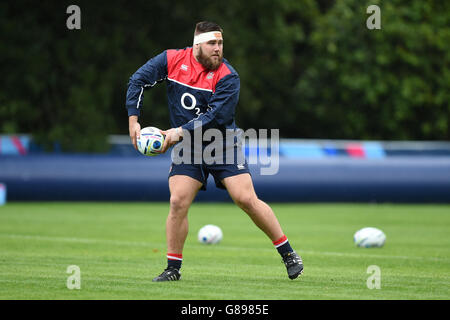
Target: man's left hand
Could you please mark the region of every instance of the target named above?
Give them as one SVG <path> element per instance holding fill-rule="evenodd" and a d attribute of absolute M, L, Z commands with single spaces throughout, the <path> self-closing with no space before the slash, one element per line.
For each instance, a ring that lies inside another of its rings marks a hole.
<path fill-rule="evenodd" d="M 177 143 L 183 136 L 183 131 L 181 127 L 177 127 L 179 128 L 172 128 L 165 131 L 161 131 L 162 134 L 165 135 L 165 138 L 161 152 L 164 153 L 173 145 Z"/>

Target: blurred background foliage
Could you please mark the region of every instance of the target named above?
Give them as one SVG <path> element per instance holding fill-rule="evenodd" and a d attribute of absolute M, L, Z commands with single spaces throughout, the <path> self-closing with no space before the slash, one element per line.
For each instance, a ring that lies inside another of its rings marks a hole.
<path fill-rule="evenodd" d="M 449 140 L 450 102 L 450 1 L 398 0 L 383 1 L 375 0 L 286 0 L 280 1 L 258 0 L 247 2 L 239 0 L 218 1 L 168 1 L 0 1 L 0 69 L 2 73 L 0 92 L 0 134 L 30 133 L 38 143 L 50 150 L 57 141 L 65 151 L 105 151 L 108 146 L 106 140 L 109 134 L 129 134 L 125 100 L 128 78 L 150 58 L 166 49 L 191 46 L 195 23 L 202 20 L 215 21 L 224 28 L 224 54 L 241 76 L 241 92 L 236 121 L 241 128 L 280 128 L 281 138 L 396 140 Z M 161 84 L 145 92 L 144 111 L 140 121 L 143 126 L 153 125 L 165 129 L 169 126 L 165 84 Z M 67 30 L 67 7 L 73 3 L 81 7 L 81 30 Z M 381 9 L 381 30 L 366 29 L 367 7 L 376 3 Z"/>

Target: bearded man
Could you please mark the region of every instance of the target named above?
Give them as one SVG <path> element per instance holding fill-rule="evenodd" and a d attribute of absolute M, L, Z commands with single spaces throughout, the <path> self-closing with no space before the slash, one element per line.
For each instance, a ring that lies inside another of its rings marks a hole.
<path fill-rule="evenodd" d="M 151 59 L 134 73 L 129 81 L 126 102 L 129 119 L 129 132 L 132 143 L 136 149 L 141 127 L 138 120 L 142 107 L 144 90 L 152 87 L 161 81 L 166 81 L 171 128 L 162 132 L 165 136 L 162 152 L 184 139 L 191 139 L 194 135 L 194 130 L 203 130 L 214 129 L 224 133 L 228 130 L 236 130 L 235 113 L 239 98 L 240 86 L 239 75 L 227 60 L 223 58 L 223 29 L 214 22 L 203 21 L 196 24 L 193 46 L 177 50 L 167 50 Z M 208 175 L 213 175 L 217 188 L 226 189 L 233 200 L 269 238 L 281 256 L 290 279 L 296 279 L 303 271 L 303 263 L 301 258 L 292 248 L 270 206 L 258 198 L 255 192 L 249 169 L 238 143 L 224 143 L 224 149 L 231 148 L 235 161 L 200 162 L 191 161 L 180 163 L 172 162 L 169 173 L 170 207 L 166 223 L 167 259 L 167 268 L 152 281 L 175 281 L 181 278 L 180 270 L 183 258 L 182 254 L 188 231 L 188 211 L 199 190 L 206 190 Z M 206 147 L 202 141 L 200 149 Z M 195 149 L 194 140 L 191 146 Z M 236 159 L 244 159 L 241 163 Z"/>

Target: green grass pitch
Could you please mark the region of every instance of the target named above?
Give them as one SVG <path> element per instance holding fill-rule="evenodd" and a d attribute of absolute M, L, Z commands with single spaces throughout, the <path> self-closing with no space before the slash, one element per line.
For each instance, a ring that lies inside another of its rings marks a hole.
<path fill-rule="evenodd" d="M 450 205 L 302 204 L 271 204 L 291 244 L 303 258 L 305 270 L 301 277 L 293 281 L 288 279 L 285 268 L 271 242 L 251 221 L 247 215 L 231 203 L 194 203 L 189 212 L 189 233 L 183 254 L 182 281 L 152 284 L 151 279 L 166 267 L 165 222 L 168 210 L 168 203 L 18 203 L 10 202 L 0 208 L 0 299 L 78 299 L 227 300 L 377 299 L 450 299 Z M 386 233 L 387 241 L 383 248 L 356 248 L 353 243 L 353 232 L 368 226 L 378 227 Z M 203 245 L 197 242 L 197 232 L 204 224 L 215 224 L 223 228 L 224 240 L 218 245 Z M 81 289 L 67 289 L 67 268 L 71 265 L 79 266 L 81 273 Z M 380 289 L 369 289 L 366 282 L 372 274 L 367 272 L 370 265 L 378 266 L 380 271 Z"/>

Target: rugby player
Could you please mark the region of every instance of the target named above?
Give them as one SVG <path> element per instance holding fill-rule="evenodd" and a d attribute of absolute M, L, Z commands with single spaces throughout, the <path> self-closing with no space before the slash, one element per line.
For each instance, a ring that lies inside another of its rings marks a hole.
<path fill-rule="evenodd" d="M 237 72 L 223 56 L 223 29 L 214 22 L 203 21 L 196 24 L 194 35 L 193 46 L 182 49 L 172 49 L 166 50 L 151 59 L 134 73 L 129 80 L 126 101 L 129 119 L 129 132 L 132 143 L 136 149 L 141 127 L 138 120 L 142 108 L 144 91 L 160 82 L 166 81 L 171 128 L 162 132 L 165 136 L 163 152 L 187 136 L 191 139 L 195 130 L 200 129 L 204 131 L 213 128 L 222 131 L 238 129 L 235 122 L 235 110 L 239 100 L 240 80 Z M 253 185 L 247 162 L 239 163 L 236 159 L 234 163 L 172 163 L 169 174 L 170 208 L 166 222 L 167 268 L 152 281 L 175 281 L 181 278 L 180 270 L 183 258 L 182 254 L 188 231 L 188 211 L 199 190 L 206 190 L 208 175 L 212 175 L 218 188 L 226 189 L 232 199 L 270 239 L 281 256 L 290 279 L 296 279 L 303 271 L 303 263 L 301 258 L 292 248 L 271 207 L 257 197 Z M 236 158 L 243 150 L 234 143 L 231 147 Z M 231 146 L 224 143 L 224 148 Z"/>

